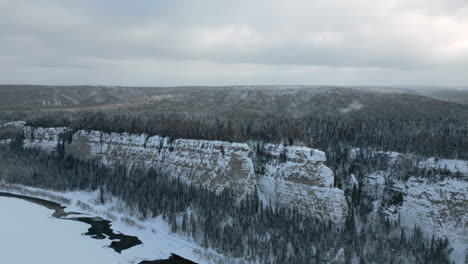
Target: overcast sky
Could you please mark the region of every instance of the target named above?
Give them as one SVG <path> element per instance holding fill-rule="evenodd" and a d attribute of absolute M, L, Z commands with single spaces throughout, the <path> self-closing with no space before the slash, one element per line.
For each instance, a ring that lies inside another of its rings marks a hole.
<path fill-rule="evenodd" d="M 468 0 L 232 0 L 228 1 L 216 0 L 124 0 L 103 1 L 90 0 L 0 0 L 0 83 L 35 84 L 84 84 L 152 86 L 255 84 L 412 85 L 439 85 L 468 86 Z"/>

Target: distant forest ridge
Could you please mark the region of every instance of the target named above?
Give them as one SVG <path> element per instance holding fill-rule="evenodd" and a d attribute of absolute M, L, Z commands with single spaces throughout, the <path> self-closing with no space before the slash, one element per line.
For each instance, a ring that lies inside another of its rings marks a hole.
<path fill-rule="evenodd" d="M 442 88 L 427 87 L 423 88 L 417 87 L 394 87 L 352 86 L 348 87 L 332 86 L 289 86 L 285 85 L 279 86 L 225 86 L 215 87 L 193 86 L 169 87 L 131 87 L 109 86 L 52 86 L 30 85 L 0 85 L 0 110 L 19 110 L 92 107 L 117 104 L 120 108 L 122 103 L 134 103 L 144 101 L 149 102 L 144 97 L 156 96 L 157 101 L 159 96 L 170 95 L 179 98 L 185 96 L 196 97 L 210 92 L 214 96 L 222 96 L 233 101 L 240 99 L 250 99 L 246 95 L 253 95 L 253 99 L 258 99 L 255 95 L 266 95 L 266 99 L 283 95 L 299 95 L 308 97 L 312 95 L 323 94 L 349 96 L 354 93 L 354 97 L 365 92 L 369 94 L 380 95 L 384 97 L 392 97 L 400 95 L 408 95 L 419 96 L 414 98 L 418 98 L 416 103 L 425 103 L 421 97 L 425 97 L 468 105 L 468 89 Z M 369 104 L 371 98 L 367 98 Z M 245 97 L 236 97 L 240 95 Z"/>
<path fill-rule="evenodd" d="M 305 87 L 275 86 L 207 87 L 141 88 L 88 86 L 78 87 L 9 86 L 0 86 L 1 100 L 5 101 L 0 112 L 0 121 L 26 120 L 30 126 L 45 127 L 67 126 L 74 129 L 97 130 L 108 132 L 123 132 L 167 136 L 175 138 L 219 140 L 235 142 L 244 142 L 251 140 L 290 144 L 301 144 L 327 151 L 340 145 L 372 148 L 402 152 L 414 152 L 422 155 L 464 159 L 468 159 L 468 105 L 443 101 L 424 96 L 405 93 L 405 89 L 388 92 L 375 91 L 376 88 Z M 27 104 L 30 109 L 14 110 Z M 69 98 L 65 102 L 59 98 Z M 29 105 L 28 100 L 35 102 Z"/>

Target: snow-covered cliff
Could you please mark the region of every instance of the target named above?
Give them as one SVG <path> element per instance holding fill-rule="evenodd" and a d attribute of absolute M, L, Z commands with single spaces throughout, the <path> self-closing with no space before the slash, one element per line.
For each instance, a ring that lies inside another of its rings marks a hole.
<path fill-rule="evenodd" d="M 447 237 L 453 242 L 455 259 L 463 259 L 466 250 L 468 250 L 468 182 L 451 179 L 435 182 L 430 182 L 426 180 L 412 178 L 405 182 L 398 182 L 392 186 L 396 192 L 403 192 L 403 202 L 399 205 L 391 205 L 383 208 L 384 214 L 395 220 L 399 219 L 402 226 L 409 228 L 416 226 L 420 227 L 427 234 L 433 234 L 439 237 Z"/>
<path fill-rule="evenodd" d="M 255 186 L 255 177 L 249 148 L 246 144 L 215 141 L 177 139 L 172 142 L 166 137 L 141 135 L 122 133 L 105 133 L 97 131 L 81 131 L 75 133 L 71 144 L 67 146 L 67 151 L 76 157 L 82 159 L 93 159 L 109 165 L 120 165 L 146 167 L 157 167 L 176 175 L 185 181 L 197 184 L 201 184 L 214 190 L 220 191 L 227 187 L 232 189 L 241 196 L 248 192 L 252 192 Z"/>
<path fill-rule="evenodd" d="M 264 147 L 264 152 L 269 158 L 264 167 L 264 171 L 256 176 L 260 192 L 266 201 L 271 201 L 277 204 L 293 205 L 302 211 L 321 212 L 315 215 L 324 220 L 330 219 L 337 222 L 343 221 L 343 216 L 347 215 L 347 209 L 345 197 L 343 191 L 336 188 L 332 188 L 334 183 L 334 175 L 331 169 L 324 165 L 326 157 L 324 152 L 306 147 L 276 145 L 267 143 Z"/>
<path fill-rule="evenodd" d="M 463 259 L 468 246 L 468 171 L 467 167 L 468 161 L 464 160 L 453 160 L 429 158 L 417 162 L 413 165 L 423 169 L 448 170 L 459 177 L 440 177 L 437 173 L 424 177 L 411 176 L 406 180 L 400 178 L 403 173 L 398 173 L 398 167 L 402 165 L 407 154 L 391 152 L 379 153 L 388 156 L 388 168 L 364 175 L 362 182 L 363 193 L 373 201 L 374 212 L 378 212 L 392 220 L 399 221 L 402 226 L 408 229 L 413 229 L 416 225 L 423 230 L 426 234 L 438 237 L 447 237 L 451 242 L 454 248 L 454 259 Z"/>
<path fill-rule="evenodd" d="M 25 138 L 23 143 L 25 147 L 39 147 L 47 151 L 54 151 L 56 148 L 59 141 L 59 136 L 63 133 L 69 131 L 69 129 L 64 127 L 48 128 L 33 128 L 26 126 L 23 129 Z"/>
<path fill-rule="evenodd" d="M 69 131 L 71 129 L 63 127 L 43 128 L 33 128 L 29 126 L 26 126 L 24 121 L 16 121 L 3 124 L 2 127 L 7 127 L 9 126 L 18 128 L 23 129 L 24 141 L 23 143 L 24 147 L 38 147 L 46 151 L 50 152 L 55 150 L 59 141 L 59 136 L 65 132 Z"/>
<path fill-rule="evenodd" d="M 305 212 L 309 212 L 322 219 L 343 222 L 347 213 L 347 206 L 343 190 L 333 188 L 334 177 L 333 172 L 324 165 L 325 160 L 325 152 L 305 147 L 267 144 L 265 148 L 267 155 L 272 158 L 265 164 L 265 170 L 260 174 L 254 172 L 253 153 L 250 146 L 244 143 L 235 143 L 216 141 L 177 139 L 173 141 L 166 137 L 154 136 L 150 137 L 144 134 L 112 133 L 79 130 L 73 134 L 71 142 L 66 145 L 66 151 L 75 157 L 81 159 L 92 159 L 107 165 L 117 165 L 136 166 L 144 168 L 157 167 L 179 177 L 189 183 L 200 184 L 218 192 L 228 187 L 240 197 L 257 189 L 261 198 L 264 202 L 279 205 L 294 206 Z M 69 130 L 65 128 L 33 128 L 22 125 L 25 136 L 25 147 L 39 147 L 49 151 L 58 145 L 60 134 Z"/>

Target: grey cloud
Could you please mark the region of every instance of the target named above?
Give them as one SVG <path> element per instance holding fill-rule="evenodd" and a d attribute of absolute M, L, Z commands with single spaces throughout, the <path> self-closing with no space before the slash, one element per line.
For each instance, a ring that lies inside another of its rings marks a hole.
<path fill-rule="evenodd" d="M 215 78 L 220 84 L 241 82 L 268 83 L 274 80 L 289 83 L 318 83 L 308 76 L 334 76 L 333 80 L 354 84 L 373 83 L 389 84 L 399 80 L 406 83 L 427 83 L 424 73 L 438 76 L 448 83 L 464 84 L 468 77 L 458 77 L 457 73 L 468 66 L 468 36 L 461 33 L 468 31 L 468 17 L 460 16 L 466 6 L 465 1 L 419 0 L 399 1 L 395 0 L 315 1 L 249 1 L 245 0 L 235 1 L 139 1 L 135 3 L 118 0 L 113 4 L 93 1 L 15 0 L 0 0 L 0 67 L 13 73 L 7 78 L 0 78 L 0 82 L 22 82 L 12 77 L 24 73 L 30 76 L 45 76 L 35 80 L 54 82 L 54 75 L 71 81 L 82 74 L 104 83 L 123 82 L 130 84 L 150 83 L 163 85 L 173 80 L 153 72 L 157 71 L 183 82 L 211 83 Z M 225 79 L 220 79 L 203 73 L 197 75 L 179 72 L 183 65 L 194 73 L 197 67 L 208 73 L 213 72 Z M 140 72 L 121 74 L 123 70 Z M 247 65 L 249 71 L 239 70 Z"/>

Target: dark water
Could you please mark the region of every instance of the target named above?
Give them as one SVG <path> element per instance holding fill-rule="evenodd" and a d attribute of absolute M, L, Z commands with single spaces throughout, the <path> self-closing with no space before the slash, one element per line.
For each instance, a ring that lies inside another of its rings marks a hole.
<path fill-rule="evenodd" d="M 108 246 L 116 251 L 116 252 L 120 253 L 122 251 L 143 243 L 137 238 L 139 237 L 126 235 L 119 233 L 114 233 L 111 227 L 111 222 L 107 220 L 102 219 L 98 219 L 86 217 L 79 217 L 77 218 L 67 218 L 67 219 L 79 221 L 91 225 L 87 233 L 83 234 L 91 237 L 95 239 L 103 239 L 107 238 L 113 242 Z"/>
<path fill-rule="evenodd" d="M 168 259 L 164 260 L 145 261 L 140 262 L 139 264 L 196 264 L 196 263 L 189 260 L 181 257 L 175 254 L 171 254 L 171 255 Z"/>
<path fill-rule="evenodd" d="M 111 227 L 112 226 L 111 221 L 106 220 L 99 217 L 85 217 L 79 216 L 77 217 L 61 218 L 70 215 L 84 215 L 76 212 L 64 212 L 66 207 L 61 205 L 58 203 L 34 197 L 4 192 L 0 192 L 0 197 L 5 197 L 21 199 L 27 201 L 43 206 L 54 211 L 53 216 L 65 220 L 76 221 L 85 223 L 91 226 L 84 235 L 88 236 L 94 239 L 105 239 L 107 238 L 113 242 L 108 246 L 118 253 L 135 246 L 143 243 L 136 237 L 114 232 Z M 171 257 L 165 260 L 143 261 L 139 264 L 151 264 L 155 263 L 172 264 L 191 264 L 196 263 L 183 258 L 173 253 Z"/>

